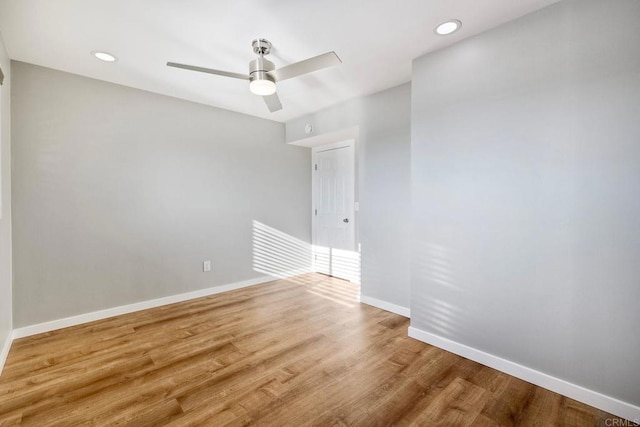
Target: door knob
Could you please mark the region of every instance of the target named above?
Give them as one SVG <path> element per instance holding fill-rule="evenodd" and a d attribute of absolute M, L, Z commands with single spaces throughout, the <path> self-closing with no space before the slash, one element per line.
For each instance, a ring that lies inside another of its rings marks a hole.
<path fill-rule="evenodd" d="M 343 219 L 344 224 L 345 223 L 349 223 L 349 219 L 348 218 L 344 218 L 346 219 Z"/>

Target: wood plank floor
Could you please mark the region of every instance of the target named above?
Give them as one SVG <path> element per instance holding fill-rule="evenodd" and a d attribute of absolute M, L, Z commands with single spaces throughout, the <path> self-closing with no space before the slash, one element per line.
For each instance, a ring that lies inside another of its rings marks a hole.
<path fill-rule="evenodd" d="M 0 425 L 70 426 L 81 425 L 187 426 L 260 425 L 378 426 L 395 425 L 491 426 L 530 425 L 600 426 L 611 425 L 611 415 L 447 352 L 407 337 L 408 319 L 357 302 L 358 288 L 350 283 L 316 274 L 312 274 L 111 318 L 14 341 L 0 380 Z"/>

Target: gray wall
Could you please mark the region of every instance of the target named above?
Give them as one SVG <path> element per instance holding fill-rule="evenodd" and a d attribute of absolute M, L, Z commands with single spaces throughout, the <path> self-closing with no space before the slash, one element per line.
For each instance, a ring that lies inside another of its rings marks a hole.
<path fill-rule="evenodd" d="M 409 278 L 409 259 L 410 153 L 410 125 L 411 87 L 409 83 L 397 87 L 347 102 L 286 123 L 286 141 L 295 141 L 307 136 L 304 131 L 305 124 L 310 123 L 314 126 L 314 136 L 356 126 L 360 127 L 360 136 L 357 141 L 358 183 L 358 195 L 360 203 L 360 211 L 358 215 L 358 232 L 361 245 L 361 257 L 362 267 L 361 278 L 363 295 L 408 308 L 410 301 Z"/>
<path fill-rule="evenodd" d="M 10 101 L 11 83 L 10 60 L 0 37 L 0 65 L 5 76 L 4 84 L 0 90 L 1 94 L 0 105 L 0 114 L 2 118 L 0 125 L 1 134 L 0 139 L 0 172 L 1 194 L 0 207 L 1 211 L 0 220 L 0 352 L 12 329 L 12 290 L 11 267 L 11 146 L 11 134 L 10 130 L 11 120 Z"/>
<path fill-rule="evenodd" d="M 412 92 L 412 173 L 413 209 L 411 325 L 633 404 L 640 404 L 640 216 L 640 51 L 639 0 L 596 1 L 564 1 L 496 29 L 414 61 Z"/>
<path fill-rule="evenodd" d="M 284 124 L 240 114 L 18 62 L 13 62 L 13 93 L 14 323 L 18 327 L 111 307 L 264 276 L 253 269 L 254 220 L 309 243 L 310 235 L 309 207 L 310 201 L 309 153 L 306 149 L 284 145 Z M 213 261 L 213 273 L 202 273 L 202 260 Z"/>

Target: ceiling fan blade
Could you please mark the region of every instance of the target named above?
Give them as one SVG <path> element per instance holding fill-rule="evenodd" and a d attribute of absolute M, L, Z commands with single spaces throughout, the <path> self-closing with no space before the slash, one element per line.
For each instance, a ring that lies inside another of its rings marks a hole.
<path fill-rule="evenodd" d="M 269 72 L 269 74 L 274 77 L 276 81 L 280 81 L 316 71 L 325 68 L 343 63 L 334 51 L 323 54 L 292 64 L 283 67 Z"/>
<path fill-rule="evenodd" d="M 212 69 L 201 67 L 183 64 L 171 62 L 167 62 L 167 66 L 189 70 L 217 75 L 245 80 L 249 80 L 249 75 Z"/>
<path fill-rule="evenodd" d="M 276 92 L 274 94 L 266 96 L 262 96 L 266 104 L 270 111 L 271 112 L 273 112 L 278 111 L 282 109 L 282 105 L 278 96 Z"/>

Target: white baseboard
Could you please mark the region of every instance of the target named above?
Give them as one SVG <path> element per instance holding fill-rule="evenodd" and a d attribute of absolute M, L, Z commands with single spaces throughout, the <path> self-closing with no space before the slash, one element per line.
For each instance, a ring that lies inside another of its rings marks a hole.
<path fill-rule="evenodd" d="M 498 370 L 531 383 L 618 416 L 640 424 L 640 407 L 602 394 L 533 369 L 448 339 L 414 327 L 409 327 L 408 334 L 411 337 Z"/>
<path fill-rule="evenodd" d="M 360 300 L 361 302 L 384 310 L 389 311 L 394 313 L 405 317 L 410 318 L 410 308 L 394 304 L 381 300 L 372 297 L 361 295 Z"/>
<path fill-rule="evenodd" d="M 14 329 L 12 338 L 16 339 L 64 328 L 111 317 L 184 301 L 260 284 L 276 280 L 271 276 L 264 276 L 247 280 L 190 292 L 131 304 L 97 311 L 28 326 Z"/>
<path fill-rule="evenodd" d="M 12 343 L 14 338 L 14 334 L 13 331 L 9 331 L 9 333 L 5 341 L 5 342 L 0 350 L 0 376 L 2 373 L 2 371 Z"/>
<path fill-rule="evenodd" d="M 255 271 L 264 273 L 269 275 L 277 279 L 286 279 L 292 277 L 309 273 L 314 272 L 311 268 L 302 268 L 298 269 L 278 272 L 255 269 Z M 271 279 L 274 280 L 276 279 Z"/>

